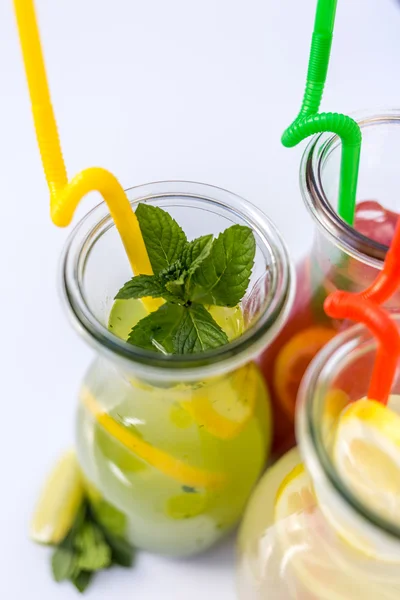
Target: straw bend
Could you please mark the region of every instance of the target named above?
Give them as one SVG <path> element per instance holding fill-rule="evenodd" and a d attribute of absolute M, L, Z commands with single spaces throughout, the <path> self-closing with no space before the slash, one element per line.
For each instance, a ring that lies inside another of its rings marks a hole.
<path fill-rule="evenodd" d="M 115 176 L 105 169 L 95 167 L 84 170 L 68 182 L 67 172 L 65 166 L 48 84 L 33 0 L 14 0 L 14 5 L 30 97 L 35 128 L 43 166 L 50 193 L 51 217 L 56 225 L 63 227 L 70 223 L 77 206 L 83 197 L 91 191 L 98 191 L 106 202 L 124 245 L 130 264 L 135 274 L 152 274 L 152 270 L 137 218 L 123 189 Z M 146 298 L 142 300 L 150 311 L 159 307 L 161 303 L 160 299 Z"/>
<path fill-rule="evenodd" d="M 107 204 L 112 216 L 126 217 L 131 208 L 129 202 L 121 185 L 115 176 L 110 172 L 105 169 L 98 167 L 92 167 L 84 170 L 79 173 L 69 182 L 59 189 L 56 185 L 52 185 L 51 196 L 51 217 L 55 225 L 62 227 L 68 226 L 81 199 L 90 192 L 96 191 L 100 193 Z"/>
<path fill-rule="evenodd" d="M 392 242 L 386 256 L 382 271 L 378 275 L 374 282 L 365 290 L 357 295 L 346 292 L 338 291 L 328 296 L 324 304 L 325 312 L 333 318 L 345 318 L 364 323 L 378 339 L 379 346 L 369 390 L 369 398 L 377 400 L 383 403 L 387 402 L 396 372 L 400 353 L 400 333 L 396 324 L 385 309 L 379 306 L 389 300 L 392 295 L 398 291 L 400 284 L 400 219 L 397 224 Z"/>
<path fill-rule="evenodd" d="M 351 117 L 337 113 L 329 112 L 298 118 L 286 129 L 282 136 L 282 144 L 286 147 L 293 147 L 308 137 L 317 133 L 326 132 L 331 132 L 337 134 L 341 139 L 343 144 L 350 146 L 359 147 L 361 143 L 361 132 L 357 123 Z"/>
<path fill-rule="evenodd" d="M 351 118 L 342 114 L 332 112 L 297 118 L 282 135 L 282 142 L 285 147 L 293 147 L 308 137 L 317 133 L 332 132 L 339 136 L 342 142 L 342 149 L 339 190 L 339 214 L 348 224 L 353 225 L 361 148 L 361 132 L 357 123 Z"/>
<path fill-rule="evenodd" d="M 326 314 L 332 318 L 345 319 L 363 323 L 378 340 L 378 349 L 368 393 L 369 398 L 387 405 L 400 354 L 400 333 L 396 324 L 385 310 L 370 300 L 361 296 L 342 291 L 336 291 L 326 299 L 324 306 Z"/>
<path fill-rule="evenodd" d="M 311 135 L 324 132 L 331 132 L 337 134 L 342 140 L 341 170 L 339 190 L 339 202 L 338 211 L 341 217 L 352 226 L 354 217 L 361 147 L 361 132 L 357 123 L 349 117 L 338 113 L 326 113 L 318 114 L 327 76 L 331 51 L 336 12 L 337 0 L 318 0 L 313 34 L 310 52 L 305 90 L 301 107 L 298 115 L 294 121 L 285 131 L 282 137 L 282 144 L 286 147 L 293 147 Z"/>

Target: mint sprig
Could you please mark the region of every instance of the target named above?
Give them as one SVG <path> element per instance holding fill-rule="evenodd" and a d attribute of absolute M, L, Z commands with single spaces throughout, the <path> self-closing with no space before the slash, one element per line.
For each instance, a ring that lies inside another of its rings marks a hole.
<path fill-rule="evenodd" d="M 133 557 L 133 549 L 123 537 L 126 525 L 126 517 L 114 508 L 102 501 L 96 509 L 85 500 L 80 510 L 73 526 L 67 536 L 54 551 L 51 561 L 53 576 L 56 582 L 69 580 L 81 594 L 86 590 L 96 572 L 111 567 L 113 564 L 128 567 L 132 565 Z"/>
<path fill-rule="evenodd" d="M 150 350 L 167 354 L 185 354 L 203 352 L 228 343 L 227 335 L 216 322 L 206 307 L 212 305 L 235 307 L 246 293 L 254 263 L 256 245 L 253 233 L 249 227 L 238 225 L 231 226 L 214 239 L 212 234 L 202 236 L 189 242 L 181 228 L 171 216 L 160 208 L 145 204 L 139 204 L 136 214 L 153 270 L 155 275 L 138 275 L 126 283 L 117 294 L 116 299 L 137 299 L 148 296 L 162 298 L 166 301 L 158 310 L 149 314 L 133 327 L 127 341 L 132 344 Z"/>

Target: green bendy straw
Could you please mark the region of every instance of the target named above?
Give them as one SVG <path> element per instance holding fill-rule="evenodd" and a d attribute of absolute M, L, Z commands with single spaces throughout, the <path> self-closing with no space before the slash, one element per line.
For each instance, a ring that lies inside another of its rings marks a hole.
<path fill-rule="evenodd" d="M 285 131 L 282 137 L 282 144 L 286 147 L 293 147 L 311 135 L 324 132 L 331 132 L 336 134 L 341 138 L 342 146 L 339 191 L 338 212 L 342 219 L 350 225 L 354 224 L 354 218 L 362 136 L 358 124 L 351 118 L 342 114 L 334 113 L 318 113 L 326 80 L 329 63 L 335 20 L 337 0 L 318 0 L 307 75 L 306 87 L 300 112 L 294 121 Z"/>

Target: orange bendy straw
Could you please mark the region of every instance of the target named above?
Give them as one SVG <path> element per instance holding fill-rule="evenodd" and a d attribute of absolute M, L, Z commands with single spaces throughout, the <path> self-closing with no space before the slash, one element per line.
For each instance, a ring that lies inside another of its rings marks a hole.
<path fill-rule="evenodd" d="M 379 343 L 375 362 L 368 392 L 368 398 L 375 400 L 386 405 L 391 391 L 394 378 L 396 373 L 398 361 L 400 354 L 400 334 L 397 326 L 387 311 L 369 299 L 362 296 L 342 291 L 337 291 L 328 296 L 324 305 L 325 311 L 330 318 L 347 319 L 362 323 L 368 328 L 377 339 Z"/>
<path fill-rule="evenodd" d="M 137 218 L 121 185 L 112 173 L 99 167 L 85 169 L 68 182 L 67 174 L 64 162 L 50 95 L 33 0 L 13 0 L 28 85 L 35 128 L 43 166 L 50 193 L 51 216 L 53 223 L 60 227 L 64 227 L 70 224 L 76 208 L 83 197 L 91 191 L 98 191 L 106 203 L 122 240 L 131 266 L 135 274 L 152 274 L 152 270 Z M 149 310 L 155 310 L 160 304 L 159 299 L 145 298 L 144 302 Z"/>

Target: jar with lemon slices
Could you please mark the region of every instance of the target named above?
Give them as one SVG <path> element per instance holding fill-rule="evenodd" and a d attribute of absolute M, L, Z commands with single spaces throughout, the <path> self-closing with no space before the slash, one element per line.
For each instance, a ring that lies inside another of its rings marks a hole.
<path fill-rule="evenodd" d="M 376 343 L 364 326 L 355 326 L 337 336 L 316 358 L 308 370 L 299 392 L 296 431 L 299 444 L 282 457 L 263 477 L 249 503 L 239 536 L 239 597 L 244 600 L 266 600 L 272 598 L 282 600 L 394 600 L 400 597 L 400 378 L 395 380 L 387 407 L 366 397 L 375 358 Z"/>
<path fill-rule="evenodd" d="M 400 119 L 398 111 L 383 111 L 375 114 L 359 114 L 356 118 L 362 130 L 363 142 L 359 179 L 355 224 L 351 227 L 341 219 L 337 212 L 337 205 L 341 150 L 341 140 L 333 134 L 325 133 L 315 136 L 309 144 L 304 154 L 300 169 L 300 188 L 303 199 L 315 225 L 315 233 L 311 251 L 299 264 L 297 270 L 298 285 L 294 306 L 287 323 L 278 337 L 262 356 L 260 363 L 270 389 L 275 423 L 274 445 L 275 455 L 280 455 L 294 444 L 294 423 L 296 398 L 300 383 L 308 365 L 316 354 L 344 325 L 327 317 L 323 310 L 323 303 L 328 294 L 337 289 L 353 292 L 359 292 L 367 288 L 375 279 L 382 267 L 395 227 L 400 210 L 397 191 L 399 183 L 397 158 L 400 147 Z M 400 309 L 400 293 L 392 298 L 389 307 Z"/>
<path fill-rule="evenodd" d="M 155 352 L 127 343 L 126 339 L 132 327 L 146 315 L 146 306 L 139 300 L 113 300 L 121 285 L 131 277 L 130 268 L 111 218 L 102 203 L 80 222 L 70 239 L 63 258 L 63 289 L 69 314 L 80 335 L 91 344 L 98 355 L 89 369 L 80 388 L 76 435 L 77 453 L 88 493 L 93 504 L 104 500 L 125 517 L 127 538 L 135 547 L 171 556 L 186 556 L 200 552 L 211 546 L 238 523 L 253 487 L 263 470 L 269 453 L 272 429 L 268 391 L 254 359 L 278 334 L 291 307 L 293 291 L 293 278 L 288 254 L 279 234 L 267 218 L 253 206 L 229 192 L 208 186 L 179 182 L 166 182 L 130 189 L 128 195 L 134 208 L 139 202 L 161 207 L 181 225 L 190 240 L 212 232 L 215 236 L 233 224 L 247 225 L 253 231 L 256 245 L 255 260 L 247 292 L 241 303 L 235 307 L 208 306 L 208 311 L 228 337 L 229 343 L 203 353 L 178 355 Z"/>

